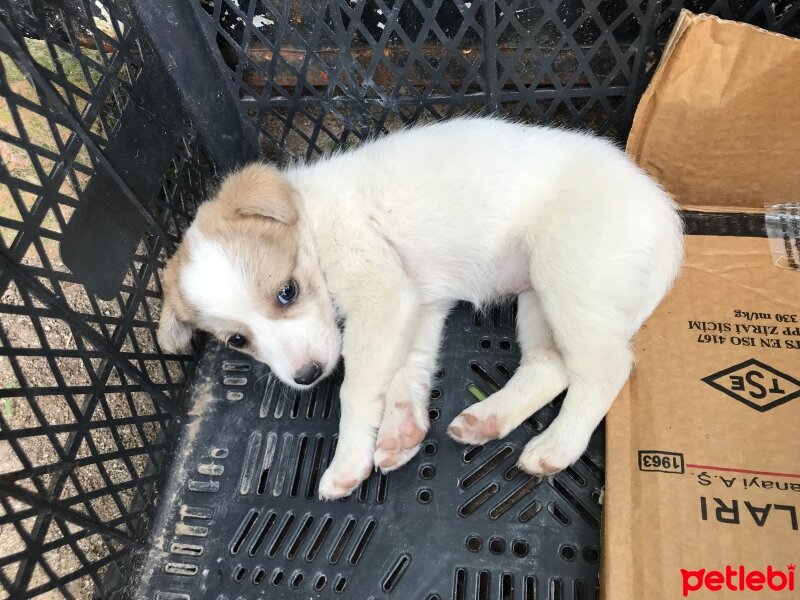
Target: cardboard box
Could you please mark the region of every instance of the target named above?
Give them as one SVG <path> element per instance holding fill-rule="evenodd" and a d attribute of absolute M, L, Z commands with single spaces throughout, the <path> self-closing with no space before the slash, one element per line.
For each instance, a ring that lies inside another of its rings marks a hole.
<path fill-rule="evenodd" d="M 685 266 L 673 290 L 645 325 L 636 340 L 637 366 L 607 418 L 607 467 L 604 511 L 602 597 L 607 600 L 800 598 L 800 577 L 792 566 L 800 561 L 800 272 L 774 266 L 766 238 L 687 235 Z M 764 206 L 798 199 L 800 187 L 800 119 L 788 104 L 800 105 L 800 42 L 751 28 L 685 12 L 679 20 L 662 63 L 637 112 L 628 149 L 686 207 L 706 211 L 763 212 Z M 730 101 L 724 106 L 752 106 L 750 116 L 719 114 L 721 98 Z M 772 82 L 770 72 L 785 77 L 788 72 L 780 57 L 791 57 L 794 82 Z M 785 122 L 771 122 L 772 106 L 793 116 Z M 745 103 L 738 95 L 755 94 Z M 751 142 L 758 153 L 744 151 Z"/>

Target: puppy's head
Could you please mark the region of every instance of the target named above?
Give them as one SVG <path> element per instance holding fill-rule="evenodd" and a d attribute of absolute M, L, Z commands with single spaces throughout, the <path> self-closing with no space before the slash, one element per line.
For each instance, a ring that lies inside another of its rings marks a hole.
<path fill-rule="evenodd" d="M 269 365 L 279 379 L 300 389 L 310 386 L 335 368 L 341 349 L 341 336 L 332 302 L 315 258 L 300 242 L 295 190 L 275 168 L 255 163 L 227 177 L 215 197 L 201 206 L 180 247 L 168 263 L 164 275 L 164 302 L 157 336 L 162 349 L 169 352 L 183 351 L 189 346 L 193 327 L 207 331 L 228 345 Z"/>

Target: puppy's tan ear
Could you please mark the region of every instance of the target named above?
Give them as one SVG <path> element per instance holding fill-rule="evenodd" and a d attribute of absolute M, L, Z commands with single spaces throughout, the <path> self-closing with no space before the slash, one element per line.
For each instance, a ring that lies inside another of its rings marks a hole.
<path fill-rule="evenodd" d="M 188 309 L 185 305 L 180 293 L 178 278 L 180 266 L 185 259 L 185 252 L 182 244 L 168 262 L 162 276 L 163 290 L 162 311 L 157 332 L 158 342 L 162 350 L 168 353 L 180 353 L 189 351 L 192 337 L 192 326 L 189 320 Z"/>
<path fill-rule="evenodd" d="M 228 176 L 222 184 L 217 197 L 220 201 L 227 204 L 238 214 L 244 216 L 255 216 L 271 219 L 286 225 L 294 225 L 297 220 L 296 198 L 297 193 L 294 188 L 276 168 L 262 163 L 254 163 Z"/>

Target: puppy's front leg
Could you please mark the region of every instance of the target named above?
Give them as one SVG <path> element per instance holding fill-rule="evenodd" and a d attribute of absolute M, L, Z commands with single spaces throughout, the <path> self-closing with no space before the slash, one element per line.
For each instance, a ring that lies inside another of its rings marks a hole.
<path fill-rule="evenodd" d="M 396 288 L 377 296 L 373 290 L 350 303 L 343 340 L 343 354 L 345 361 L 345 378 L 340 391 L 341 415 L 338 442 L 333 460 L 321 478 L 319 493 L 321 499 L 335 499 L 347 496 L 369 475 L 372 468 L 376 436 L 384 411 L 384 389 L 407 355 L 420 310 L 411 287 Z"/>

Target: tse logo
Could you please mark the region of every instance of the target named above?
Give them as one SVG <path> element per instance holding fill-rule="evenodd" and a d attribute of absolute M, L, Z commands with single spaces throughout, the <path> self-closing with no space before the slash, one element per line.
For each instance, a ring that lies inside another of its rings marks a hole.
<path fill-rule="evenodd" d="M 725 566 L 725 571 L 699 569 L 692 571 L 681 568 L 683 597 L 687 597 L 690 593 L 704 589 L 710 591 L 765 591 L 769 590 L 778 592 L 786 590 L 795 591 L 795 565 L 789 564 L 785 572 L 775 568 L 771 565 L 767 567 L 766 571 L 758 570 L 747 571 L 742 564 L 736 569 L 729 565 Z"/>
<path fill-rule="evenodd" d="M 760 412 L 765 412 L 800 396 L 800 381 L 791 376 L 781 372 L 755 359 L 751 359 L 703 378 L 704 382 L 734 399 Z"/>

